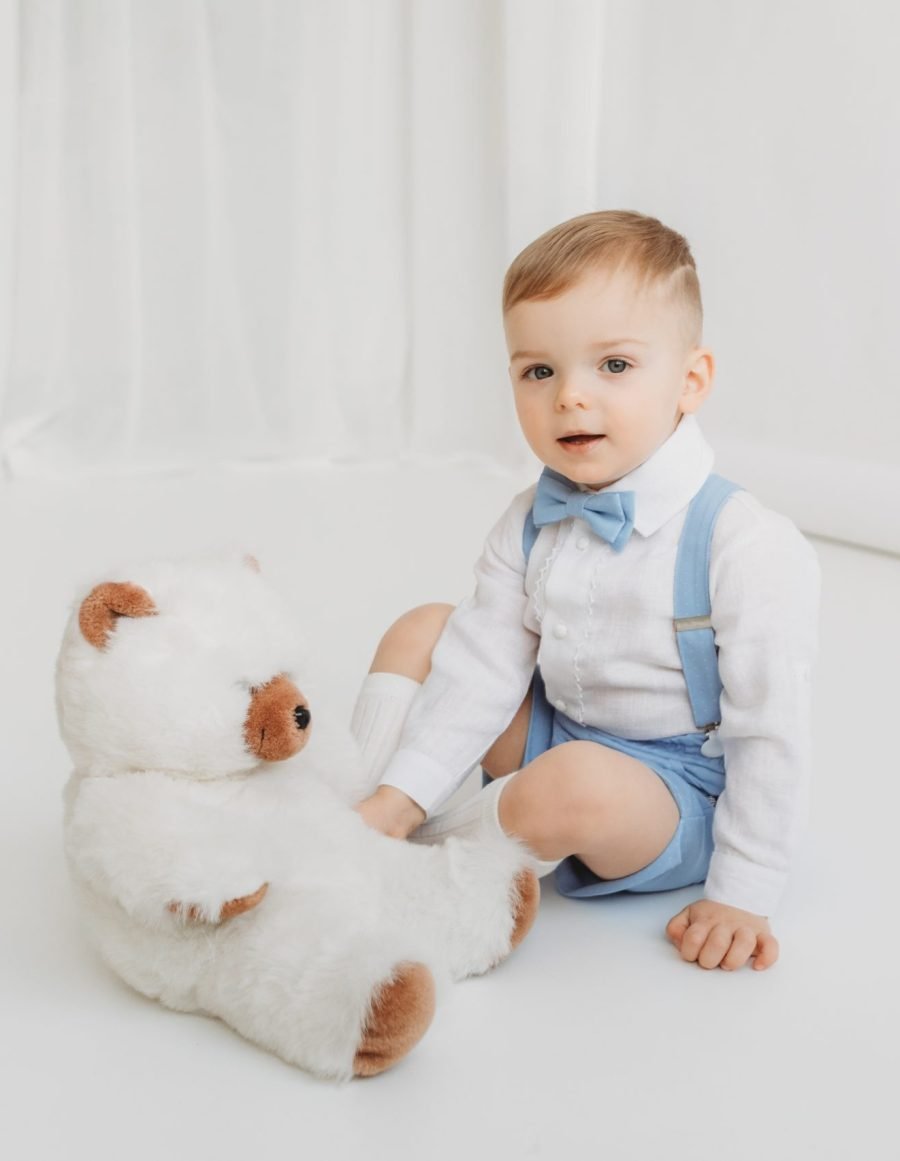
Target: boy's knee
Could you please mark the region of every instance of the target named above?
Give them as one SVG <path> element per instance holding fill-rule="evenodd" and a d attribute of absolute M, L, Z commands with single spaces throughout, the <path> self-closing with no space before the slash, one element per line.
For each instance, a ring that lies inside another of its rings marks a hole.
<path fill-rule="evenodd" d="M 559 826 L 573 842 L 577 842 L 584 831 L 593 832 L 608 808 L 608 797 L 605 791 L 605 780 L 599 776 L 596 767 L 596 746 L 594 742 L 577 740 L 564 743 L 554 749 L 554 780 L 559 802 L 557 813 Z"/>
<path fill-rule="evenodd" d="M 402 674 L 423 682 L 430 669 L 431 654 L 455 606 L 442 603 L 430 603 L 413 608 L 400 616 L 388 629 L 380 641 L 370 670 Z"/>
<path fill-rule="evenodd" d="M 548 751 L 516 777 L 515 795 L 504 792 L 501 802 L 501 810 L 505 807 L 503 821 L 513 833 L 525 834 L 545 851 L 574 853 L 585 834 L 596 834 L 608 809 L 607 797 L 603 792 L 603 781 L 591 767 L 593 743 L 582 741 L 565 742 Z"/>

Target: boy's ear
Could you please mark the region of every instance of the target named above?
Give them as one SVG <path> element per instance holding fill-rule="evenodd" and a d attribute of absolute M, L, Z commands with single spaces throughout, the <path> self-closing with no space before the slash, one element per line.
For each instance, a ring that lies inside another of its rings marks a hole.
<path fill-rule="evenodd" d="M 682 394 L 679 403 L 682 413 L 692 413 L 696 411 L 711 392 L 714 384 L 715 360 L 712 351 L 706 348 L 695 348 L 692 352 L 686 369 Z"/>

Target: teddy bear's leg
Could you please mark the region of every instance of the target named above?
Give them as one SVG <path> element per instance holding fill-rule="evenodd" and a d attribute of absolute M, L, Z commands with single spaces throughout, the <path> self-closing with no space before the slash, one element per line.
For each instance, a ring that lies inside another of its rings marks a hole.
<path fill-rule="evenodd" d="M 322 1077 L 342 1081 L 383 1071 L 407 1054 L 427 1030 L 447 978 L 443 962 L 416 929 L 390 922 L 377 893 L 366 897 L 365 887 L 351 891 L 311 886 L 294 891 L 273 883 L 261 906 L 216 928 L 217 954 L 198 983 L 195 1007 L 219 1017 L 242 1035 L 288 1061 Z"/>
<path fill-rule="evenodd" d="M 453 923 L 447 927 L 452 975 L 457 979 L 482 974 L 500 964 L 525 938 L 533 925 L 539 909 L 540 886 L 538 877 L 524 859 L 517 845 L 510 841 L 478 841 L 450 838 L 439 848 L 454 905 Z"/>
<path fill-rule="evenodd" d="M 452 837 L 437 846 L 422 846 L 386 839 L 380 849 L 380 869 L 388 896 L 397 910 L 391 919 L 405 930 L 415 930 L 433 949 L 438 962 L 445 966 L 452 980 L 485 973 L 505 959 L 526 936 L 539 909 L 540 887 L 526 855 L 514 839 L 490 836 L 482 841 Z"/>
<path fill-rule="evenodd" d="M 355 1076 L 368 1077 L 384 1071 L 402 1059 L 422 1037 L 432 1021 L 435 1009 L 435 983 L 431 971 L 423 963 L 405 963 L 399 965 L 389 980 L 379 985 L 372 993 L 371 1008 L 365 1023 L 363 1035 L 355 1055 L 353 1069 Z"/>

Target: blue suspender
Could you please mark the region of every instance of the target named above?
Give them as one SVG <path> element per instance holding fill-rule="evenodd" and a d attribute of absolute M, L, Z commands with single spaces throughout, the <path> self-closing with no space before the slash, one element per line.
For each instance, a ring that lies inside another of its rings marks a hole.
<path fill-rule="evenodd" d="M 709 566 L 713 533 L 719 511 L 732 492 L 739 489 L 738 485 L 716 474 L 711 474 L 690 504 L 678 546 L 675 570 L 674 601 L 674 626 L 695 724 L 699 730 L 709 730 L 720 723 L 719 703 L 722 685 L 719 675 L 714 634 L 710 621 Z"/>
<path fill-rule="evenodd" d="M 674 599 L 674 626 L 695 724 L 699 730 L 708 731 L 720 723 L 719 702 L 722 686 L 719 676 L 714 633 L 710 623 L 709 568 L 712 537 L 717 517 L 726 500 L 740 486 L 712 472 L 690 503 L 678 547 L 675 570 Z M 523 551 L 527 562 L 538 533 L 533 518 L 533 513 L 529 511 L 523 529 Z"/>

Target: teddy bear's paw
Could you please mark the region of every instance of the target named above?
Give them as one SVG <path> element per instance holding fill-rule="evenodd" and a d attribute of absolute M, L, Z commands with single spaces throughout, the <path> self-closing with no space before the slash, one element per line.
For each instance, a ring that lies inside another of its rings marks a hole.
<path fill-rule="evenodd" d="M 514 885 L 517 899 L 513 915 L 514 924 L 511 936 L 511 950 L 515 949 L 524 939 L 530 930 L 538 913 L 541 895 L 539 878 L 531 868 L 524 868 L 516 877 Z"/>
<path fill-rule="evenodd" d="M 469 969 L 458 978 L 462 979 L 467 975 L 478 975 L 492 971 L 511 955 L 531 930 L 538 915 L 541 899 L 541 889 L 540 880 L 531 867 L 524 867 L 510 883 L 510 905 L 512 909 L 512 930 L 510 934 L 510 943 L 503 952 L 490 961 L 487 967 L 477 968 L 473 971 Z"/>
<path fill-rule="evenodd" d="M 208 917 L 200 906 L 193 904 L 187 904 L 177 901 L 170 902 L 167 906 L 168 911 L 187 922 L 213 922 L 218 923 L 249 911 L 259 904 L 267 892 L 269 884 L 264 882 L 257 891 L 249 895 L 230 900 L 223 904 L 217 917 L 213 919 Z"/>
<path fill-rule="evenodd" d="M 362 1077 L 372 1076 L 384 1071 L 404 1057 L 422 1037 L 432 1021 L 435 1009 L 435 981 L 427 965 L 409 962 L 398 965 L 390 981 L 377 987 L 373 995 L 370 1013 L 365 1025 L 363 1036 L 354 1058 L 354 1075 Z"/>
<path fill-rule="evenodd" d="M 249 895 L 228 901 L 222 907 L 219 917 L 220 922 L 246 912 L 254 908 L 262 901 L 268 890 L 269 883 L 263 883 L 257 891 Z"/>

